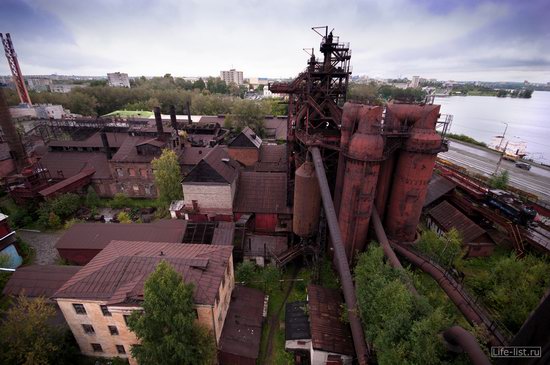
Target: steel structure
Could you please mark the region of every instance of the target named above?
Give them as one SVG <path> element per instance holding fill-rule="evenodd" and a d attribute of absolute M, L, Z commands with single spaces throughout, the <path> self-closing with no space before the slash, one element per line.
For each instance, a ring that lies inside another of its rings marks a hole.
<path fill-rule="evenodd" d="M 30 106 L 32 105 L 30 97 L 28 93 L 18 60 L 11 38 L 10 33 L 6 33 L 5 38 L 0 32 L 0 37 L 2 41 L 4 48 L 6 57 L 12 74 L 13 78 L 21 103 L 25 103 Z"/>

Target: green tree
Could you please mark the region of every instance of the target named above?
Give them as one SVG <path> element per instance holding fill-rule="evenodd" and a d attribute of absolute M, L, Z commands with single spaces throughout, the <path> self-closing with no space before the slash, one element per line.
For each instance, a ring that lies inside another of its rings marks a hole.
<path fill-rule="evenodd" d="M 237 131 L 241 131 L 244 127 L 248 126 L 252 129 L 261 137 L 265 136 L 264 118 L 270 111 L 269 105 L 259 102 L 248 100 L 236 100 L 231 109 L 231 113 L 226 117 L 227 123 L 230 123 Z"/>
<path fill-rule="evenodd" d="M 199 78 L 198 80 L 193 83 L 193 89 L 198 89 L 202 91 L 203 90 L 206 88 L 206 85 L 202 78 Z"/>
<path fill-rule="evenodd" d="M 129 317 L 128 326 L 136 335 L 140 341 L 140 345 L 131 347 L 131 352 L 140 364 L 145 365 L 155 364 L 178 365 L 212 364 L 215 356 L 215 346 L 213 337 L 210 331 L 196 322 L 196 317 L 193 298 L 194 285 L 185 283 L 181 275 L 177 272 L 166 262 L 162 261 L 145 282 L 144 289 L 143 311 L 136 311 Z"/>
<path fill-rule="evenodd" d="M 488 182 L 491 187 L 497 189 L 506 189 L 508 185 L 509 181 L 509 173 L 507 170 L 503 170 L 498 174 L 491 177 Z"/>
<path fill-rule="evenodd" d="M 182 193 L 181 180 L 182 179 L 180 167 L 176 153 L 170 149 L 165 149 L 159 158 L 155 158 L 152 162 L 153 171 L 155 182 L 159 192 L 159 199 L 166 203 L 170 203 L 171 201 L 181 199 L 183 195 Z"/>
<path fill-rule="evenodd" d="M 58 341 L 59 333 L 57 329 L 48 325 L 48 320 L 52 318 L 55 314 L 54 307 L 48 303 L 45 298 L 40 298 L 30 299 L 24 296 L 19 296 L 15 305 L 8 310 L 5 317 L 2 321 L 0 327 L 0 347 L 3 349 L 0 352 L 0 363 L 5 364 L 46 365 L 56 363 L 56 358 L 60 356 L 60 349 Z"/>
<path fill-rule="evenodd" d="M 461 260 L 463 256 L 462 247 L 462 241 L 459 232 L 454 228 L 439 237 L 433 230 L 427 230 L 422 233 L 420 240 L 416 247 L 420 251 L 436 261 L 444 268 L 449 269 L 454 266 L 459 267 L 461 266 Z"/>
<path fill-rule="evenodd" d="M 65 105 L 74 113 L 81 114 L 85 116 L 95 116 L 96 114 L 97 101 L 95 97 L 91 96 L 79 91 L 79 92 L 75 91 L 70 93 L 69 94 L 68 104 Z"/>
<path fill-rule="evenodd" d="M 118 213 L 117 218 L 119 222 L 119 223 L 126 224 L 132 223 L 132 219 L 130 218 L 129 214 L 123 211 L 122 211 Z"/>
<path fill-rule="evenodd" d="M 86 196 L 85 200 L 86 204 L 89 208 L 93 208 L 97 207 L 100 203 L 100 199 L 95 190 L 91 185 L 90 187 L 88 187 Z"/>

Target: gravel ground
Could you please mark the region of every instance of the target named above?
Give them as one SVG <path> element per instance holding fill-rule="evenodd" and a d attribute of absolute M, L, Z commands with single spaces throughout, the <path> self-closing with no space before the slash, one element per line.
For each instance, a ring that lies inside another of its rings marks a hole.
<path fill-rule="evenodd" d="M 18 230 L 17 233 L 21 238 L 34 248 L 36 253 L 35 257 L 34 264 L 45 265 L 55 264 L 59 256 L 57 251 L 55 245 L 63 232 L 49 233 L 36 232 L 23 230 Z"/>

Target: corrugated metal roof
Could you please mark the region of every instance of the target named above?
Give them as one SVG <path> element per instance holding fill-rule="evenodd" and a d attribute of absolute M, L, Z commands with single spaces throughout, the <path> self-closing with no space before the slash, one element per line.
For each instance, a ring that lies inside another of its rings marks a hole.
<path fill-rule="evenodd" d="M 96 169 L 92 168 L 89 168 L 75 175 L 61 181 L 47 188 L 40 191 L 39 194 L 43 196 L 43 197 L 47 197 L 82 179 L 84 179 L 94 174 Z"/>
<path fill-rule="evenodd" d="M 311 334 L 310 330 L 309 317 L 307 313 L 307 301 L 300 301 L 298 302 L 287 303 L 285 307 L 285 340 L 292 340 L 311 339 Z"/>
<path fill-rule="evenodd" d="M 150 144 L 160 148 L 166 144 L 165 142 L 156 140 L 146 136 L 129 136 L 124 142 L 113 156 L 112 159 L 113 162 L 144 162 L 146 163 L 152 161 L 155 157 L 159 157 L 160 154 L 158 155 L 151 154 L 143 155 L 138 154 L 137 149 L 137 145 Z"/>
<path fill-rule="evenodd" d="M 250 128 L 247 125 L 241 132 L 241 133 L 228 143 L 229 148 L 234 147 L 255 148 L 259 149 L 262 143 L 262 139 Z"/>
<path fill-rule="evenodd" d="M 218 347 L 219 351 L 236 355 L 252 359 L 258 359 L 262 332 L 264 301 L 264 294 L 259 290 L 236 285 L 231 295 L 231 301 L 224 324 Z"/>
<path fill-rule="evenodd" d="M 44 265 L 33 265 L 18 268 L 11 276 L 2 293 L 5 295 L 11 295 L 15 296 L 23 294 L 28 297 L 37 297 L 39 296 L 50 297 L 69 279 L 82 268 L 78 266 Z"/>
<path fill-rule="evenodd" d="M 435 201 L 455 188 L 456 184 L 442 176 L 434 174 L 431 179 L 428 185 L 427 195 L 426 196 L 425 201 L 423 206 L 425 207 L 429 205 Z"/>
<path fill-rule="evenodd" d="M 242 171 L 240 177 L 234 204 L 234 212 L 247 213 L 289 213 L 290 211 L 286 204 L 287 198 L 287 186 L 286 179 L 287 177 L 285 173 L 253 172 L 246 172 Z"/>
<path fill-rule="evenodd" d="M 84 148 L 89 147 L 103 148 L 103 143 L 101 139 L 100 132 L 96 132 L 88 138 L 84 140 L 79 141 L 75 140 L 53 140 L 48 143 L 48 146 L 55 147 L 76 147 L 74 148 L 82 147 Z M 110 147 L 120 147 L 128 136 L 128 134 L 124 133 L 108 132 L 106 133 Z"/>
<path fill-rule="evenodd" d="M 183 238 L 186 230 L 187 221 L 183 220 L 173 220 L 169 219 L 156 221 L 152 223 L 130 224 L 100 223 L 79 223 L 75 224 L 64 233 L 56 244 L 56 249 L 103 249 L 111 240 L 141 241 L 145 240 L 150 241 L 157 241 L 179 243 L 183 242 Z"/>
<path fill-rule="evenodd" d="M 254 167 L 255 171 L 262 172 L 287 172 L 287 144 L 279 145 L 269 145 L 263 144 L 260 149 L 260 155 L 259 160 Z"/>
<path fill-rule="evenodd" d="M 212 244 L 219 245 L 228 245 L 232 246 L 233 244 L 234 235 L 235 227 L 235 223 L 231 222 L 218 222 L 218 224 L 214 231 L 212 239 Z"/>
<path fill-rule="evenodd" d="M 224 147 L 219 145 L 209 150 L 209 152 L 189 173 L 183 180 L 183 183 L 206 183 L 210 182 L 219 183 L 232 183 L 237 178 L 239 169 L 239 164 L 230 157 Z"/>
<path fill-rule="evenodd" d="M 112 304 L 123 303 L 127 301 L 141 300 L 143 296 L 143 284 L 148 276 L 153 272 L 160 261 L 164 260 L 171 264 L 183 277 L 185 282 L 194 284 L 194 303 L 213 305 L 218 295 L 219 289 L 232 253 L 232 246 L 181 244 L 160 242 L 134 241 L 112 241 L 84 267 L 72 277 L 54 294 L 54 298 L 67 298 L 97 300 L 105 300 Z"/>
<path fill-rule="evenodd" d="M 310 320 L 310 324 L 312 343 L 314 349 L 323 351 L 352 356 L 354 355 L 353 341 L 349 326 L 341 321 L 341 309 L 343 302 L 340 294 L 338 291 L 311 284 L 307 288 L 308 294 L 308 305 Z"/>
<path fill-rule="evenodd" d="M 472 241 L 485 233 L 485 231 L 452 205 L 446 201 L 443 201 L 435 207 L 430 210 L 428 214 L 444 231 L 448 231 L 455 227 L 460 234 L 464 243 L 468 243 Z"/>
<path fill-rule="evenodd" d="M 40 162 L 44 168 L 48 169 L 52 178 L 56 179 L 63 178 L 68 178 L 73 176 L 88 168 L 94 168 L 96 171 L 93 177 L 95 179 L 107 179 L 111 178 L 111 174 L 108 161 L 105 153 L 99 152 L 68 152 L 46 152 L 40 160 Z M 61 171 L 61 175 L 57 173 Z"/>

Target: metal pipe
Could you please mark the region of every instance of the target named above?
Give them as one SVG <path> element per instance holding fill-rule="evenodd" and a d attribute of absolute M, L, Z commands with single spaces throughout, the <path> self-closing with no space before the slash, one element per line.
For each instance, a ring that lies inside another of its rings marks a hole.
<path fill-rule="evenodd" d="M 459 326 L 454 326 L 444 331 L 443 336 L 445 340 L 449 343 L 454 346 L 459 346 L 467 354 L 471 361 L 473 365 L 490 365 L 491 363 L 485 354 L 481 349 L 474 336 L 463 328 Z"/>
<path fill-rule="evenodd" d="M 369 355 L 369 348 L 365 340 L 362 325 L 358 314 L 357 301 L 354 286 L 345 251 L 338 222 L 335 211 L 320 151 L 317 147 L 312 147 L 311 151 L 320 188 L 323 205 L 327 220 L 334 253 L 334 261 L 341 280 L 343 293 L 348 311 L 348 316 L 354 344 L 359 364 L 367 364 L 367 360 Z"/>

